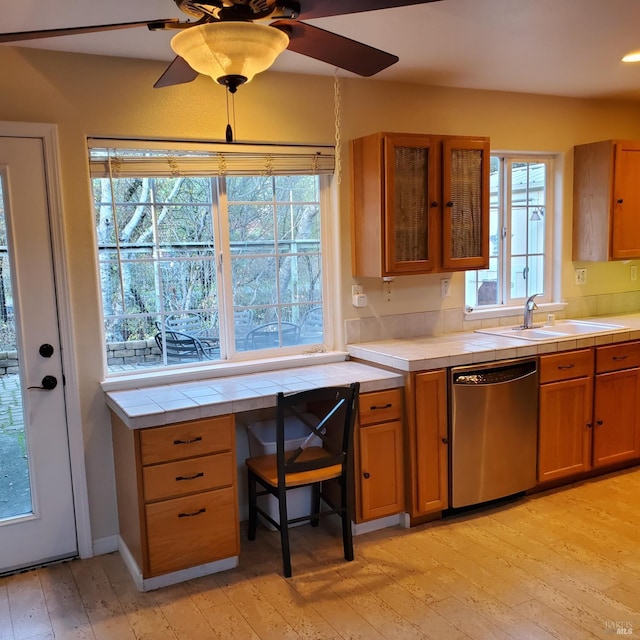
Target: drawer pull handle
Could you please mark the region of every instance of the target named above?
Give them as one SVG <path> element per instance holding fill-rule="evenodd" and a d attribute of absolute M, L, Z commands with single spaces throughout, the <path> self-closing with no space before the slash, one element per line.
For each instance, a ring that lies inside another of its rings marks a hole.
<path fill-rule="evenodd" d="M 197 437 L 191 439 L 185 440 L 174 440 L 173 443 L 174 445 L 189 444 L 200 441 L 202 441 L 202 437 L 201 436 L 197 436 Z"/>
<path fill-rule="evenodd" d="M 565 365 L 558 365 L 558 369 L 562 370 L 563 369 L 570 369 L 574 368 L 575 364 L 573 363 Z"/>
<path fill-rule="evenodd" d="M 200 477 L 204 477 L 204 472 L 199 472 L 195 474 L 190 476 L 179 476 L 174 479 L 177 481 L 193 480 Z"/>
<path fill-rule="evenodd" d="M 390 408 L 393 406 L 392 403 L 387 403 L 386 405 L 380 406 L 372 406 L 371 405 L 370 410 L 382 410 Z"/>
<path fill-rule="evenodd" d="M 621 361 L 626 360 L 628 356 L 627 355 L 623 355 L 621 356 L 613 356 L 613 361 Z"/>
<path fill-rule="evenodd" d="M 182 513 L 178 514 L 178 518 L 192 517 L 197 516 L 201 514 L 206 512 L 206 508 L 202 508 L 197 511 L 190 513 Z"/>

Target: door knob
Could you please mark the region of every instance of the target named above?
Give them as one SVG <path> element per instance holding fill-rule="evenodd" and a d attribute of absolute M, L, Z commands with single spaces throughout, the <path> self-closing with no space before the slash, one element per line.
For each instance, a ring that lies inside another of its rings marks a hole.
<path fill-rule="evenodd" d="M 42 357 L 46 358 L 50 358 L 53 355 L 54 351 L 54 347 L 47 343 L 43 343 L 39 348 L 39 353 Z"/>
<path fill-rule="evenodd" d="M 45 375 L 42 379 L 41 386 L 31 386 L 27 389 L 34 389 L 51 390 L 55 389 L 58 383 L 57 378 L 53 376 L 49 375 Z"/>

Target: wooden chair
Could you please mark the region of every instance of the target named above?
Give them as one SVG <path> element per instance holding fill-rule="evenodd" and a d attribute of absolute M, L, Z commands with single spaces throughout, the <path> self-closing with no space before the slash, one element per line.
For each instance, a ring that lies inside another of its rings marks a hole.
<path fill-rule="evenodd" d="M 160 332 L 156 334 L 155 339 L 156 343 L 162 352 L 166 352 L 167 363 L 181 363 L 186 362 L 219 359 L 220 355 L 219 340 L 212 339 L 202 340 L 194 336 L 175 331 L 170 331 L 166 330 L 164 335 Z"/>
<path fill-rule="evenodd" d="M 253 350 L 269 348 L 281 346 L 288 346 L 298 344 L 300 340 L 300 329 L 298 325 L 288 322 L 269 322 L 256 327 L 247 333 L 246 338 L 246 350 Z"/>
<path fill-rule="evenodd" d="M 354 559 L 351 524 L 353 517 L 353 433 L 360 384 L 356 382 L 347 387 L 327 387 L 285 395 L 281 391 L 277 397 L 276 422 L 276 454 L 247 458 L 249 510 L 248 539 L 255 540 L 258 513 L 280 531 L 284 576 L 292 576 L 290 554 L 289 525 L 306 521 L 317 527 L 320 517 L 338 513 L 342 522 L 342 535 L 345 560 L 350 561 Z M 312 486 L 312 508 L 310 514 L 292 519 L 288 517 L 286 494 L 287 490 L 303 486 Z M 309 429 L 309 436 L 303 444 L 294 451 L 285 451 L 285 420 L 293 415 Z M 267 494 L 275 496 L 278 502 L 279 523 L 258 505 L 257 497 Z M 322 446 L 305 446 L 315 435 L 322 439 Z M 316 416 L 320 421 L 310 421 L 309 414 Z"/>

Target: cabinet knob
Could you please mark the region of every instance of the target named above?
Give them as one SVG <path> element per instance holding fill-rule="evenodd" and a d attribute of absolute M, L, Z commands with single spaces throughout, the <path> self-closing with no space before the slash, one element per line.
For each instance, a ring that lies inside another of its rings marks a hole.
<path fill-rule="evenodd" d="M 368 472 L 364 472 L 363 475 L 364 479 L 369 479 L 370 477 L 370 473 Z"/>
<path fill-rule="evenodd" d="M 446 203 L 446 207 L 449 207 L 450 208 L 454 206 L 454 203 L 451 201 L 450 201 Z"/>
<path fill-rule="evenodd" d="M 435 208 L 438 207 L 438 202 L 434 201 L 433 200 L 430 204 L 431 208 Z"/>
<path fill-rule="evenodd" d="M 592 428 L 593 427 L 593 423 L 589 422 L 590 423 L 586 423 L 586 427 L 588 428 Z"/>
<path fill-rule="evenodd" d="M 596 423 L 597 426 L 601 426 L 603 423 L 603 421 L 601 420 L 597 420 Z"/>
<path fill-rule="evenodd" d="M 448 438 L 444 437 L 441 439 L 442 443 L 446 444 L 450 443 L 449 442 Z"/>
<path fill-rule="evenodd" d="M 621 198 L 617 200 L 617 204 L 623 204 L 623 199 Z"/>

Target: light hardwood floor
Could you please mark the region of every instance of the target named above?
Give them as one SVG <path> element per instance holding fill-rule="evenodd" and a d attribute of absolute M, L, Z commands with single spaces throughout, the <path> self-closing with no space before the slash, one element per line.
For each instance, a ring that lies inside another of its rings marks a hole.
<path fill-rule="evenodd" d="M 298 527 L 293 534 L 293 579 L 282 578 L 277 533 L 260 529 L 255 543 L 243 542 L 240 568 L 148 593 L 138 593 L 117 553 L 58 565 L 0 579 L 0 640 L 49 639 L 158 640 L 275 639 L 385 639 L 574 640 L 615 637 L 640 638 L 640 468 L 521 500 L 517 503 L 406 530 L 391 529 L 356 537 L 356 561 L 349 563 L 342 561 L 340 540 L 321 528 Z"/>

